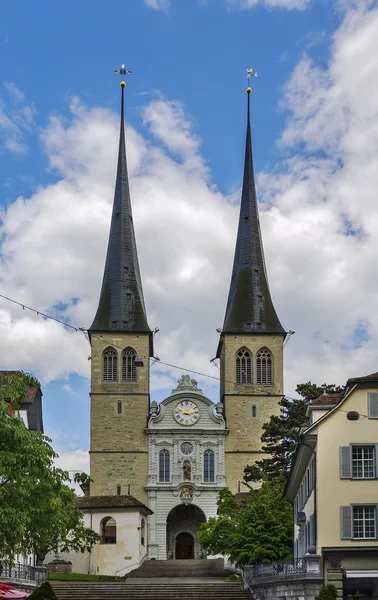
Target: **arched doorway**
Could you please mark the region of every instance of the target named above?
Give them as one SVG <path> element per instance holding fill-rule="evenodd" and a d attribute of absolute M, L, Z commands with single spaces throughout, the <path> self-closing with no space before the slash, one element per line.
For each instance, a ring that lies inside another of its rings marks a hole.
<path fill-rule="evenodd" d="M 201 557 L 201 548 L 198 542 L 198 533 L 201 523 L 206 522 L 206 518 L 203 512 L 199 507 L 190 504 L 188 505 L 183 504 L 177 506 L 171 510 L 167 518 L 167 557 L 177 559 L 192 559 Z"/>
<path fill-rule="evenodd" d="M 194 559 L 194 538 L 192 534 L 187 532 L 182 532 L 176 536 L 175 545 L 175 559 Z"/>

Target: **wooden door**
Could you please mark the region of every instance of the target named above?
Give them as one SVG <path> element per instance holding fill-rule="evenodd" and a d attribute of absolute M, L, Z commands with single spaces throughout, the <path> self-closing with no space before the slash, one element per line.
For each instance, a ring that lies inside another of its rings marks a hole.
<path fill-rule="evenodd" d="M 176 546 L 175 559 L 194 559 L 194 538 L 190 533 L 184 532 L 177 535 L 176 540 Z"/>

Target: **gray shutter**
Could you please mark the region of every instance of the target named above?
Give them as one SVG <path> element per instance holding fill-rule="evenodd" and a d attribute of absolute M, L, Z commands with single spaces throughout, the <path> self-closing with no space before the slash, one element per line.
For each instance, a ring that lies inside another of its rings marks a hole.
<path fill-rule="evenodd" d="M 368 417 L 371 418 L 377 418 L 378 420 L 378 393 L 374 392 L 375 393 L 368 393 Z"/>
<path fill-rule="evenodd" d="M 351 446 L 346 446 L 344 447 L 340 447 L 340 478 L 347 478 L 347 479 L 352 477 L 351 460 Z"/>
<path fill-rule="evenodd" d="M 315 544 L 315 517 L 316 516 L 312 515 L 310 517 L 310 545 L 314 546 Z"/>
<path fill-rule="evenodd" d="M 375 462 L 375 468 L 376 478 L 378 478 L 378 444 L 376 444 L 375 449 L 375 454 L 374 458 Z M 378 536 L 378 531 L 377 533 L 377 538 Z"/>
<path fill-rule="evenodd" d="M 341 539 L 352 539 L 353 535 L 352 534 L 352 506 L 340 506 L 341 532 Z"/>

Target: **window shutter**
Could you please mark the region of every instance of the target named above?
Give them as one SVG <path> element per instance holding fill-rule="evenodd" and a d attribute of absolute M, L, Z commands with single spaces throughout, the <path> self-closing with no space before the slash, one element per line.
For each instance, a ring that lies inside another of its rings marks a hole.
<path fill-rule="evenodd" d="M 352 474 L 351 463 L 351 446 L 346 446 L 344 447 L 340 447 L 340 478 L 351 478 Z"/>
<path fill-rule="evenodd" d="M 341 529 L 341 539 L 352 539 L 352 506 L 340 506 Z"/>
<path fill-rule="evenodd" d="M 316 516 L 312 515 L 310 517 L 310 545 L 314 546 L 315 544 L 315 517 Z"/>
<path fill-rule="evenodd" d="M 378 419 L 378 393 L 374 392 L 375 393 L 368 393 L 368 417 Z"/>
<path fill-rule="evenodd" d="M 374 462 L 375 460 L 375 468 L 376 478 L 378 478 L 378 444 L 376 444 L 375 449 Z M 377 532 L 377 536 L 378 538 L 378 534 Z"/>

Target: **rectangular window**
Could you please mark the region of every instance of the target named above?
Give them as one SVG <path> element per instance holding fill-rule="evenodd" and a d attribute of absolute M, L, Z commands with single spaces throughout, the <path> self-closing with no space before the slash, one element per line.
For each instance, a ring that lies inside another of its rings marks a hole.
<path fill-rule="evenodd" d="M 359 539 L 376 539 L 376 506 L 353 506 L 353 537 Z"/>
<path fill-rule="evenodd" d="M 170 456 L 168 451 L 166 450 L 162 450 L 159 454 L 159 481 L 162 482 L 170 482 Z"/>
<path fill-rule="evenodd" d="M 356 479 L 360 479 L 375 478 L 375 454 L 373 446 L 352 446 L 352 478 Z"/>
<path fill-rule="evenodd" d="M 215 481 L 214 454 L 213 450 L 209 450 L 204 452 L 204 482 L 213 482 Z"/>

